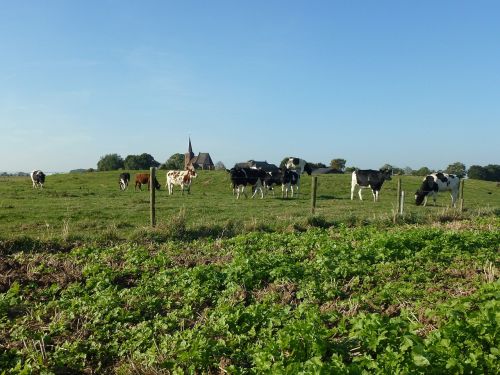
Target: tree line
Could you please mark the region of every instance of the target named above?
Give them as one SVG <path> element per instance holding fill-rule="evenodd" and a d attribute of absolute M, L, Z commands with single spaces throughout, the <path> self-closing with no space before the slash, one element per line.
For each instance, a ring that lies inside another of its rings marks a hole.
<path fill-rule="evenodd" d="M 180 153 L 176 153 L 172 155 L 163 163 L 157 161 L 149 154 L 145 153 L 138 155 L 129 155 L 124 159 L 119 155 L 114 153 L 102 156 L 98 162 L 97 167 L 99 171 L 108 171 L 124 169 L 127 170 L 143 170 L 152 167 L 158 167 L 161 169 L 184 169 L 184 155 Z M 461 178 L 466 176 L 469 178 L 490 181 L 500 181 L 500 165 L 490 164 L 485 166 L 473 165 L 467 169 L 464 163 L 456 162 L 449 165 L 442 171 L 446 173 L 454 174 Z M 357 168 L 353 166 L 346 167 L 347 160 L 339 157 L 331 160 L 328 166 L 322 162 L 317 163 L 311 162 L 309 163 L 313 169 L 324 168 L 329 168 L 338 173 L 349 173 Z M 389 164 L 385 164 L 380 168 L 388 168 L 393 170 L 393 174 L 398 175 L 403 175 L 424 176 L 437 171 L 431 169 L 425 166 L 418 169 L 413 169 L 410 167 L 401 168 L 393 166 Z M 224 164 L 220 161 L 216 163 L 216 169 L 225 169 Z M 280 167 L 284 167 L 289 158 L 285 158 L 280 162 Z"/>
<path fill-rule="evenodd" d="M 108 171 L 124 169 L 127 170 L 143 170 L 148 169 L 151 167 L 155 167 L 164 170 L 180 170 L 184 169 L 184 154 L 176 153 L 172 155 L 163 163 L 156 161 L 152 155 L 145 153 L 138 155 L 128 155 L 124 160 L 119 154 L 114 153 L 112 154 L 108 154 L 101 157 L 97 164 L 98 171 Z M 220 161 L 215 164 L 215 169 L 225 169 L 225 165 Z"/>

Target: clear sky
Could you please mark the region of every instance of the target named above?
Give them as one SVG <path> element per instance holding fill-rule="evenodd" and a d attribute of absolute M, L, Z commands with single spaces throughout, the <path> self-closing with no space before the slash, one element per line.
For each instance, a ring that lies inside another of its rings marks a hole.
<path fill-rule="evenodd" d="M 298 156 L 312 162 L 328 163 L 332 158 L 345 158 L 349 167 L 378 168 L 386 163 L 401 167 L 441 169 L 456 161 L 471 165 L 500 164 L 500 1 L 461 1 L 289 1 L 143 1 L 103 0 L 93 1 L 2 1 L 0 15 L 0 171 L 67 171 L 71 169 L 95 167 L 100 157 L 108 153 L 129 154 L 149 153 L 162 163 L 172 154 L 186 151 L 190 134 L 195 152 L 210 152 L 214 162 L 223 161 L 227 166 L 250 159 L 279 163 L 285 156 Z"/>

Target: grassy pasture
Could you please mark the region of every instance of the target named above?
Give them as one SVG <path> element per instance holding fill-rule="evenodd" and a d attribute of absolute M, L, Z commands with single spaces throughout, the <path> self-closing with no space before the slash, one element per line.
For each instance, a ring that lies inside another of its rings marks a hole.
<path fill-rule="evenodd" d="M 191 229 L 192 234 L 217 236 L 230 229 L 246 231 L 261 230 L 284 230 L 314 223 L 325 226 L 341 223 L 352 225 L 375 223 L 388 224 L 392 222 L 396 204 L 397 177 L 385 183 L 382 189 L 379 202 L 373 203 L 370 190 L 363 190 L 364 201 L 350 200 L 350 174 L 319 176 L 316 213 L 319 219 L 312 219 L 310 213 L 311 176 L 304 175 L 301 182 L 301 193 L 298 199 L 281 199 L 281 189 L 277 189 L 275 198 L 270 193 L 263 199 L 236 199 L 232 194 L 228 174 L 223 171 L 200 171 L 192 186 L 192 194 L 182 196 L 178 189 L 169 197 L 165 187 L 165 171 L 157 171 L 162 188 L 157 194 L 157 219 L 159 228 L 167 228 L 181 224 Z M 104 236 L 127 239 L 134 232 L 149 225 L 149 194 L 147 190 L 134 191 L 133 180 L 136 171 L 132 171 L 132 184 L 127 191 L 121 192 L 118 187 L 118 172 L 102 172 L 79 174 L 60 174 L 48 176 L 44 190 L 32 190 L 30 179 L 21 177 L 0 177 L 0 236 L 6 238 L 29 236 L 45 239 L 65 237 L 93 238 Z M 497 215 L 500 208 L 500 189 L 492 182 L 465 180 L 465 211 L 462 215 L 450 207 L 449 193 L 440 194 L 435 208 L 430 200 L 428 207 L 415 207 L 413 196 L 422 178 L 405 176 L 401 178 L 405 194 L 405 216 L 397 220 L 408 223 L 419 223 L 492 214 Z"/>

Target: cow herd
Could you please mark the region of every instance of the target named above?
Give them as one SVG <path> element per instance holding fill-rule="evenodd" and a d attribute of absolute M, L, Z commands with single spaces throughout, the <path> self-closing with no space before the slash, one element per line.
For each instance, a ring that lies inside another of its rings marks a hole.
<path fill-rule="evenodd" d="M 282 198 L 294 197 L 294 191 L 298 197 L 301 174 L 305 172 L 311 174 L 312 170 L 309 164 L 303 159 L 290 157 L 282 169 L 277 167 L 268 171 L 255 167 L 245 167 L 237 166 L 227 171 L 230 177 L 233 193 L 238 200 L 242 194 L 248 197 L 245 187 L 251 188 L 252 198 L 259 193 L 262 199 L 266 192 L 271 192 L 273 196 L 275 187 L 281 186 Z M 460 178 L 452 174 L 438 172 L 427 175 L 423 180 L 420 187 L 415 194 L 415 205 L 426 205 L 428 197 L 432 197 L 435 205 L 437 192 L 450 191 L 452 206 L 456 207 L 460 183 Z M 359 199 L 362 200 L 362 189 L 371 188 L 374 202 L 379 200 L 380 191 L 384 182 L 391 179 L 392 171 L 388 169 L 374 170 L 363 170 L 357 169 L 352 172 L 351 187 L 351 200 L 353 200 L 356 188 L 359 187 L 358 191 Z M 191 165 L 185 170 L 171 170 L 166 173 L 166 185 L 169 195 L 173 194 L 174 186 L 179 186 L 183 195 L 185 190 L 189 194 L 193 179 L 197 177 L 196 169 Z M 30 175 L 33 188 L 43 189 L 46 175 L 40 170 L 33 170 Z M 135 190 L 142 190 L 142 185 L 146 185 L 149 191 L 151 184 L 150 173 L 137 173 L 135 177 Z M 120 173 L 119 178 L 119 187 L 122 191 L 127 189 L 131 178 L 130 173 Z M 154 188 L 159 190 L 161 186 L 155 176 L 153 183 Z"/>

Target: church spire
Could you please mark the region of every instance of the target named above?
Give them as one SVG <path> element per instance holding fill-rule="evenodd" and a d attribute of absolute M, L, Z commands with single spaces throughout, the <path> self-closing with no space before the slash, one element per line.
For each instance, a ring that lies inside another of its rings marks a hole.
<path fill-rule="evenodd" d="M 189 140 L 188 153 L 187 151 L 184 155 L 184 166 L 186 170 L 190 163 L 192 163 L 195 156 L 192 149 L 192 146 L 190 137 L 189 136 Z"/>

